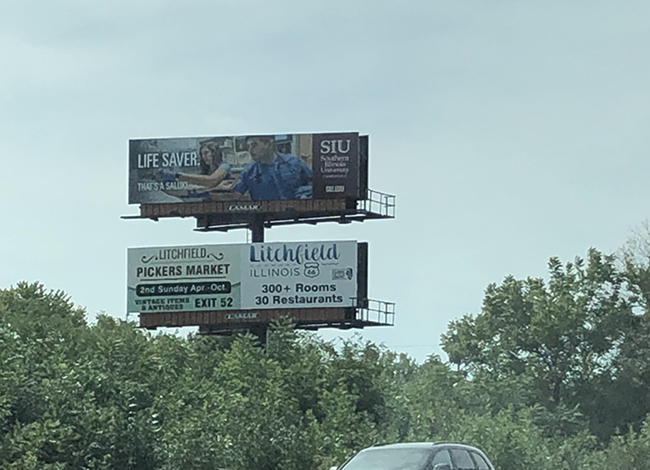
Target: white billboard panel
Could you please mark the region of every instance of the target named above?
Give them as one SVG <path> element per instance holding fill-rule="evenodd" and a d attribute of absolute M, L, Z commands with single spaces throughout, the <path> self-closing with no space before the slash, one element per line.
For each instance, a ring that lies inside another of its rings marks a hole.
<path fill-rule="evenodd" d="M 322 241 L 313 242 L 270 243 L 133 248 L 128 250 L 128 312 L 156 312 L 270 309 L 353 306 L 357 293 L 357 241 Z"/>

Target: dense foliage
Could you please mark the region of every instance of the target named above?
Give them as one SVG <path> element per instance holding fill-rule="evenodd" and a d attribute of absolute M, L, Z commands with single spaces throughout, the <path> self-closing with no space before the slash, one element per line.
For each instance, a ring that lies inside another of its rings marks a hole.
<path fill-rule="evenodd" d="M 586 258 L 564 264 L 551 258 L 548 280 L 507 278 L 499 285 L 488 285 L 481 312 L 452 322 L 442 340 L 448 362 L 432 355 L 422 364 L 360 339 L 334 345 L 281 324 L 271 330 L 265 349 L 250 335 L 229 338 L 148 334 L 132 324 L 105 315 L 88 325 L 84 314 L 64 293 L 47 291 L 42 285 L 22 283 L 0 292 L 0 469 L 196 469 L 317 470 L 339 464 L 356 449 L 379 442 L 453 439 L 483 447 L 499 469 L 650 469 L 650 326 L 648 258 L 629 250 L 620 261 L 591 249 Z"/>

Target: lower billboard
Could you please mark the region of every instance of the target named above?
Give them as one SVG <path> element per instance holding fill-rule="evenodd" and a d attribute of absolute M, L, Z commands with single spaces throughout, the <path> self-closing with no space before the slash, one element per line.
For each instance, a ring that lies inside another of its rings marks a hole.
<path fill-rule="evenodd" d="M 242 311 L 246 310 L 339 307 L 357 306 L 359 292 L 365 292 L 366 272 L 364 268 L 359 272 L 359 252 L 365 252 L 356 241 L 323 241 L 317 242 L 269 243 L 132 248 L 128 250 L 127 302 L 129 313 L 225 311 Z"/>

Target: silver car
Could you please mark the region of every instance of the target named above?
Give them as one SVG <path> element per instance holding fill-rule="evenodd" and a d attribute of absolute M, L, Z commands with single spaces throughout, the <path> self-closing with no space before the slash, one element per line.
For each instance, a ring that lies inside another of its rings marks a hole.
<path fill-rule="evenodd" d="M 480 450 L 474 447 L 457 443 L 441 442 L 419 442 L 417 443 L 403 443 L 372 446 L 360 451 L 349 459 L 339 468 L 333 466 L 331 470 L 494 470 L 493 466 L 486 455 Z"/>

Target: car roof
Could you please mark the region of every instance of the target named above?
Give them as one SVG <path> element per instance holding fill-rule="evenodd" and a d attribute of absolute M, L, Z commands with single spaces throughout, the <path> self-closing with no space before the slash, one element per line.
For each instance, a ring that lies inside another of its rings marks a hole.
<path fill-rule="evenodd" d="M 366 449 L 379 448 L 391 449 L 392 448 L 413 448 L 428 449 L 440 446 L 450 446 L 474 450 L 479 450 L 473 447 L 463 444 L 451 442 L 410 442 L 406 443 L 377 444 L 371 447 Z"/>

